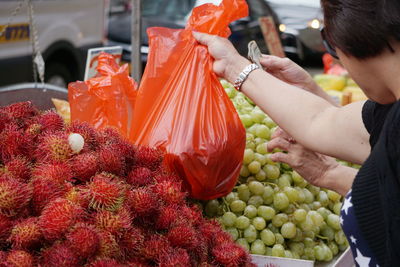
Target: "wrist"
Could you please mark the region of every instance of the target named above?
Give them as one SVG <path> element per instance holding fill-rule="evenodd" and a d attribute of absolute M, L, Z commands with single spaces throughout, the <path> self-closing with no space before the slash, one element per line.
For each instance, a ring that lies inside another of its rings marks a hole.
<path fill-rule="evenodd" d="M 335 167 L 330 169 L 326 172 L 325 179 L 326 186 L 325 187 L 331 190 L 335 191 L 343 196 L 345 196 L 351 188 L 355 177 L 357 173 L 357 170 L 353 168 L 341 165 L 342 164 L 337 163 Z"/>
<path fill-rule="evenodd" d="M 224 73 L 224 77 L 231 83 L 233 84 L 236 79 L 238 78 L 239 74 L 243 71 L 245 67 L 252 63 L 251 62 L 238 54 L 235 56 L 230 58 L 230 60 Z"/>

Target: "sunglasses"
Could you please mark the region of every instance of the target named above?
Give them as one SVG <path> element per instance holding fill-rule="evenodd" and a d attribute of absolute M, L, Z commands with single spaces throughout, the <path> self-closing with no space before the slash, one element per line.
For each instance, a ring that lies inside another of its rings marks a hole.
<path fill-rule="evenodd" d="M 320 31 L 321 33 L 322 41 L 324 46 L 327 51 L 333 58 L 338 59 L 340 59 L 339 58 L 334 47 L 328 42 L 325 35 L 325 30 L 323 26 Z"/>

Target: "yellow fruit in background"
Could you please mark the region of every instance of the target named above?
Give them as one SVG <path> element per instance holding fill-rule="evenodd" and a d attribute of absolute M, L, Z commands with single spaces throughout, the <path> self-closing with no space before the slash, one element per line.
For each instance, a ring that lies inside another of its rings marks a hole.
<path fill-rule="evenodd" d="M 348 86 L 342 91 L 345 92 L 351 92 L 352 94 L 352 102 L 354 102 L 366 100 L 368 99 L 366 95 L 364 93 L 359 87 L 353 86 Z"/>
<path fill-rule="evenodd" d="M 349 78 L 347 80 L 347 86 L 351 86 L 358 87 L 358 86 L 353 79 Z"/>
<path fill-rule="evenodd" d="M 324 74 L 321 74 L 314 76 L 314 79 L 317 84 L 326 91 L 331 90 L 342 91 L 345 87 L 347 83 L 346 78 L 342 76 Z"/>

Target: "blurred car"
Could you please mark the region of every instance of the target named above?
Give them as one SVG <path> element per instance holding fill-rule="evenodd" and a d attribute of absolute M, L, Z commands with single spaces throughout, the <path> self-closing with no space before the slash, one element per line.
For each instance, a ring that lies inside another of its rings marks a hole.
<path fill-rule="evenodd" d="M 105 38 L 105 29 L 108 17 L 104 10 L 108 9 L 107 0 L 33 0 L 35 22 L 37 30 L 40 49 L 45 63 L 45 82 L 65 88 L 69 82 L 83 79 L 88 48 L 103 46 Z M 4 35 L 0 37 L 0 86 L 9 84 L 33 81 L 32 52 L 30 33 L 31 29 L 29 23 L 26 1 L 25 0 L 20 11 L 13 19 L 12 23 L 5 31 Z M 9 18 L 20 1 L 10 0 L 1 0 L 0 5 L 0 29 L 7 25 Z"/>

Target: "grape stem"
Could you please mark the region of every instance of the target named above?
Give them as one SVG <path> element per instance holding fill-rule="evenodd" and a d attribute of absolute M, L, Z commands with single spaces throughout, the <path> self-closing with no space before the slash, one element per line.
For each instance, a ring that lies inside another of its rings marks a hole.
<path fill-rule="evenodd" d="M 330 239 L 327 237 L 325 237 L 320 235 L 317 235 L 315 236 L 321 239 L 328 240 Z"/>

